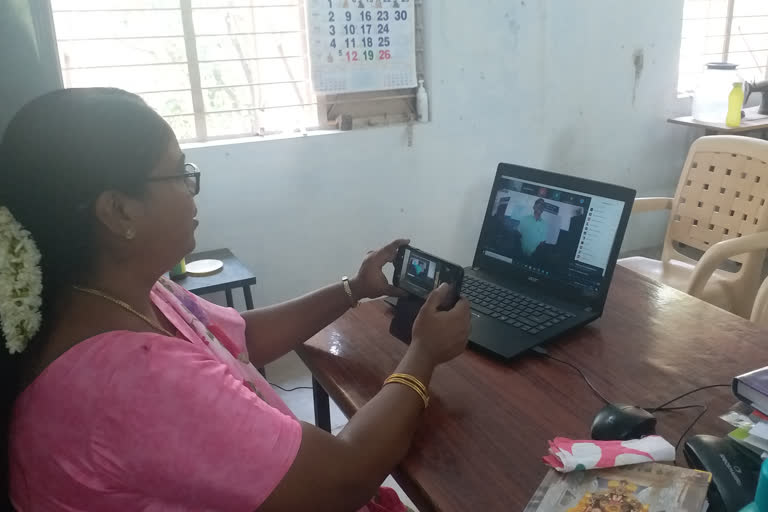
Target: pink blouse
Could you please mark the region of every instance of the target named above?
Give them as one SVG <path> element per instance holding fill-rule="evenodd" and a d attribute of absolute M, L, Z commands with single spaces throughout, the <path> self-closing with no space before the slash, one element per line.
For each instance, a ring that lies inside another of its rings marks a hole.
<path fill-rule="evenodd" d="M 301 440 L 301 426 L 270 386 L 247 360 L 244 321 L 236 311 L 215 306 L 173 285 L 157 283 L 152 291 L 152 300 L 178 331 L 173 339 L 159 334 L 118 331 L 104 333 L 79 343 L 50 364 L 20 396 L 15 405 L 10 437 L 11 498 L 18 511 L 160 511 L 255 511 L 285 476 L 296 456 Z"/>

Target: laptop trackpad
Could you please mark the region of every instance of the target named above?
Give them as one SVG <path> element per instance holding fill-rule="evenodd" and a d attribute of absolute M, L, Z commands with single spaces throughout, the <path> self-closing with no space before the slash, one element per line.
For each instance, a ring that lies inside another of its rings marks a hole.
<path fill-rule="evenodd" d="M 489 317 L 481 315 L 472 310 L 472 330 L 470 336 L 470 342 L 484 349 L 490 350 L 506 358 L 509 358 L 521 353 L 538 344 L 536 338 L 508 326 L 499 321 Z"/>

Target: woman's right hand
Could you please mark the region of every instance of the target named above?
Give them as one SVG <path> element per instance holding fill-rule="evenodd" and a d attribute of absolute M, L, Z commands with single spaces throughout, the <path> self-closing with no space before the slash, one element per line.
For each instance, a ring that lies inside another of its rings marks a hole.
<path fill-rule="evenodd" d="M 406 455 L 414 433 L 423 415 L 424 405 L 421 397 L 408 387 L 400 385 L 387 385 L 352 417 L 347 425 L 336 437 L 309 424 L 302 424 L 301 444 L 295 459 L 287 473 L 267 500 L 258 510 L 265 512 L 278 512 L 310 509 L 319 512 L 360 509 L 376 492 L 381 482 Z M 428 386 L 436 365 L 455 358 L 465 350 L 470 328 L 470 308 L 466 300 L 461 300 L 450 311 L 440 311 L 440 305 L 446 303 L 452 293 L 449 286 L 443 285 L 430 295 L 415 321 L 411 345 L 395 372 L 409 374 Z M 449 396 L 443 394 L 442 399 L 450 400 Z"/>
<path fill-rule="evenodd" d="M 445 311 L 440 309 L 441 304 L 448 302 L 450 294 L 454 292 L 449 284 L 443 284 L 430 294 L 415 321 L 413 326 L 411 347 L 419 352 L 430 360 L 434 366 L 451 360 L 458 356 L 465 350 L 468 340 L 471 322 L 470 305 L 466 299 L 461 298 L 452 309 Z"/>

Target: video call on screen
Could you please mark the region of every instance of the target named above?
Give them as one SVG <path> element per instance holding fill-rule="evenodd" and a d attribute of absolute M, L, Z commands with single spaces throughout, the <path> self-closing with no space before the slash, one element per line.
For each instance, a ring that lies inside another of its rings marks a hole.
<path fill-rule="evenodd" d="M 560 280 L 586 294 L 594 294 L 599 290 L 608 262 L 624 206 L 624 202 L 505 178 L 498 188 L 486 226 L 484 254 L 490 257 L 543 277 Z"/>
<path fill-rule="evenodd" d="M 425 290 L 432 290 L 434 287 L 434 282 L 436 270 L 436 263 L 422 256 L 413 254 L 409 254 L 406 274 L 409 280 L 412 283 Z"/>

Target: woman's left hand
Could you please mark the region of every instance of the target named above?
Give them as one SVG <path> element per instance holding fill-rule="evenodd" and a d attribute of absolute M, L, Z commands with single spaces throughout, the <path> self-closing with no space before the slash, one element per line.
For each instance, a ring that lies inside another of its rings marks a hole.
<path fill-rule="evenodd" d="M 406 295 L 404 291 L 390 284 L 383 272 L 383 267 L 388 263 L 393 262 L 398 250 L 401 246 L 407 245 L 410 241 L 406 239 L 399 239 L 378 250 L 369 252 L 364 260 L 356 277 L 350 280 L 350 284 L 354 295 L 355 300 L 359 300 L 368 298 L 373 299 L 386 295 L 391 296 L 401 296 Z"/>

